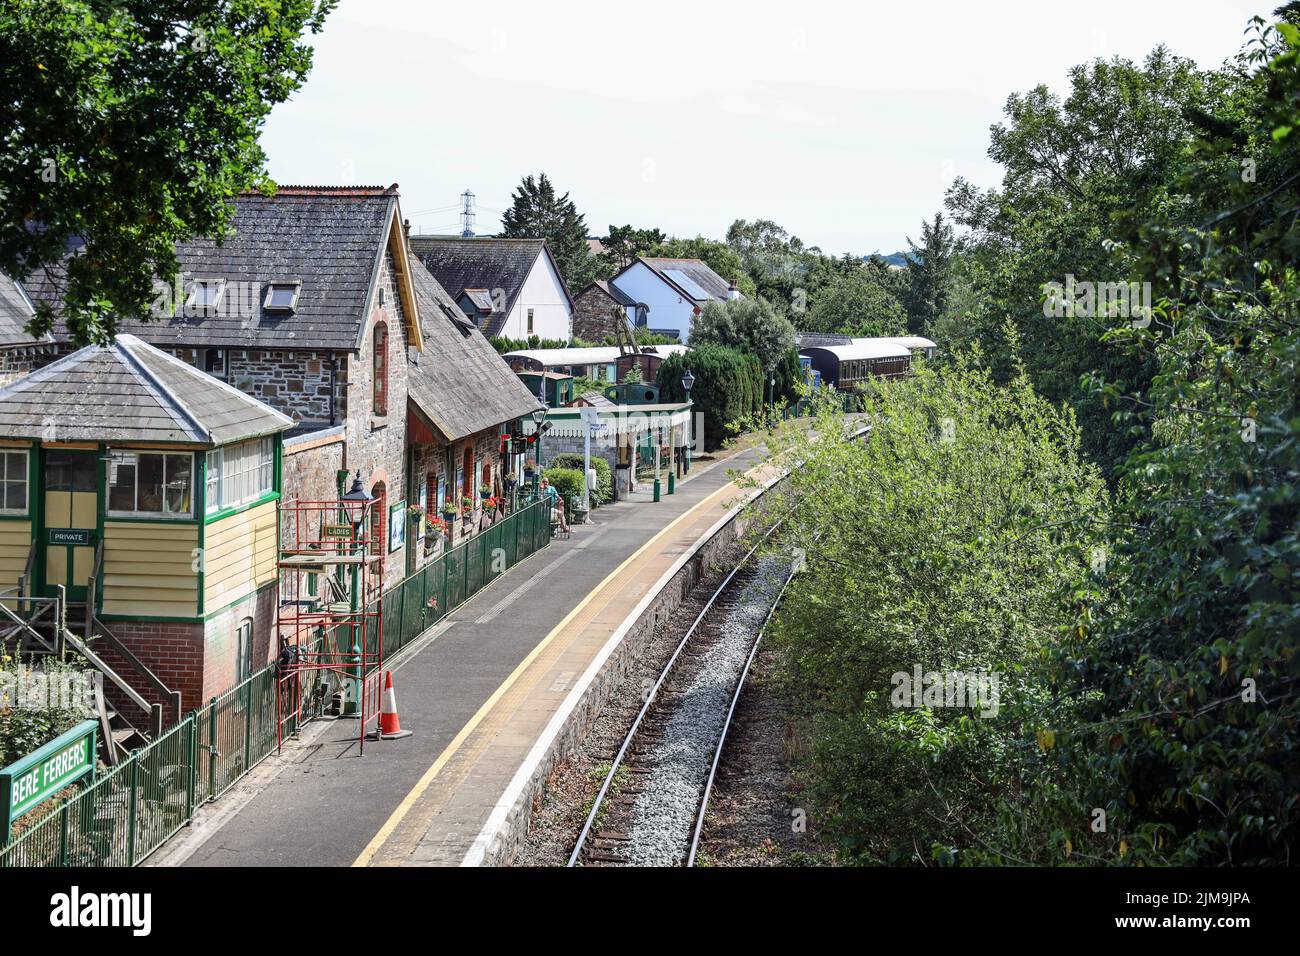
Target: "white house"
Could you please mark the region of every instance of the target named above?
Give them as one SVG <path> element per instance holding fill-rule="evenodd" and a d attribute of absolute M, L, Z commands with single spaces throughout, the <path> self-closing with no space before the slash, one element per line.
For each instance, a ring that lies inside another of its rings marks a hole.
<path fill-rule="evenodd" d="M 695 315 L 710 301 L 725 301 L 742 297 L 734 281 L 727 282 L 701 260 L 652 257 L 639 257 L 609 282 L 629 303 L 623 306 L 634 325 L 664 334 L 676 335 L 681 342 L 687 341 Z"/>
<path fill-rule="evenodd" d="M 485 335 L 522 339 L 535 335 L 545 339 L 571 340 L 573 301 L 545 240 L 467 237 L 410 236 L 410 245 L 418 258 Z"/>

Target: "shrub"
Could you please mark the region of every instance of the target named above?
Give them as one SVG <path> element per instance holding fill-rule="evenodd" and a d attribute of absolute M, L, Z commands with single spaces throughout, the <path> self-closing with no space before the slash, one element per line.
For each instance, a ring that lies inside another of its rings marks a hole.
<path fill-rule="evenodd" d="M 596 485 L 591 490 L 593 504 L 602 504 L 611 501 L 613 496 L 612 473 L 608 461 L 602 457 L 592 456 L 590 460 L 591 466 L 596 472 Z M 553 468 L 575 469 L 581 472 L 583 465 L 583 455 L 576 453 L 563 453 L 555 456 L 551 463 Z"/>
<path fill-rule="evenodd" d="M 707 449 L 716 448 L 737 431 L 736 424 L 756 411 L 755 394 L 761 396 L 762 373 L 756 358 L 724 346 L 705 344 L 685 354 L 674 354 L 665 359 L 659 369 L 657 379 L 663 402 L 684 401 L 685 394 L 680 381 L 688 368 L 696 379 L 690 395 L 697 409 L 704 417 L 704 442 Z"/>
<path fill-rule="evenodd" d="M 580 468 L 551 467 L 545 470 L 542 475 L 554 486 L 565 502 L 566 509 L 570 509 L 575 501 L 580 501 L 582 492 L 583 476 Z"/>

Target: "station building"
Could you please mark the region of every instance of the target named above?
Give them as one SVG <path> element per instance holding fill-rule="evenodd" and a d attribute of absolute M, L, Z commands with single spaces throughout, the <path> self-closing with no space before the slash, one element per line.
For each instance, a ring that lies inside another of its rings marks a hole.
<path fill-rule="evenodd" d="M 0 509 L 0 587 L 38 598 L 66 594 L 69 627 L 95 637 L 94 650 L 149 700 L 169 708 L 168 722 L 252 673 L 275 653 L 270 627 L 275 618 L 278 547 L 276 503 L 282 493 L 282 435 L 294 425 L 288 416 L 130 335 L 121 335 L 112 347 L 84 347 L 0 389 L 0 456 L 4 497 Z M 137 669 L 141 662 L 171 693 L 165 693 Z"/>

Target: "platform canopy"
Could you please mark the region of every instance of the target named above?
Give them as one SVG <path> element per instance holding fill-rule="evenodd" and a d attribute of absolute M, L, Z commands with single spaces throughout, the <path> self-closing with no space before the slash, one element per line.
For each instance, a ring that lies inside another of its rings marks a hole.
<path fill-rule="evenodd" d="M 0 389 L 0 438 L 24 438 L 40 440 L 217 446 L 285 431 L 293 426 L 293 420 L 208 374 L 128 334 L 120 334 L 112 347 L 87 346 Z"/>

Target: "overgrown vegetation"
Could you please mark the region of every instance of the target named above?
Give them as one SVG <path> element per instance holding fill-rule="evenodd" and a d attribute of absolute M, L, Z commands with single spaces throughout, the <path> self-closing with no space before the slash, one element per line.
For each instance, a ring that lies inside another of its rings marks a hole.
<path fill-rule="evenodd" d="M 864 443 L 843 440 L 835 414 L 823 411 L 816 444 L 782 436 L 807 462 L 792 473 L 784 499 L 807 564 L 777 621 L 787 675 L 814 741 L 803 771 L 826 832 L 859 862 L 1199 865 L 1290 863 L 1300 825 L 1300 654 L 1300 343 L 1297 221 L 1300 217 L 1300 17 L 1293 3 L 1274 28 L 1257 21 L 1243 54 L 1220 70 L 1204 71 L 1159 49 L 1141 67 L 1118 59 L 1077 68 L 1064 102 L 1042 89 L 1009 100 L 1007 126 L 995 128 L 991 153 L 1009 169 L 1002 189 L 980 195 L 959 182 L 948 203 L 970 234 L 954 266 L 970 311 L 950 327 L 970 348 L 948 348 L 945 362 L 871 391 L 872 431 Z M 999 675 L 997 715 L 970 707 L 902 705 L 892 679 L 919 666 L 924 672 L 993 671 Z M 1060 315 L 1044 309 L 1044 284 L 1070 276 L 1097 283 L 1151 283 L 1152 309 L 1127 314 L 1110 307 Z M 1113 149 L 1116 130 L 1128 130 L 1126 150 Z"/>

